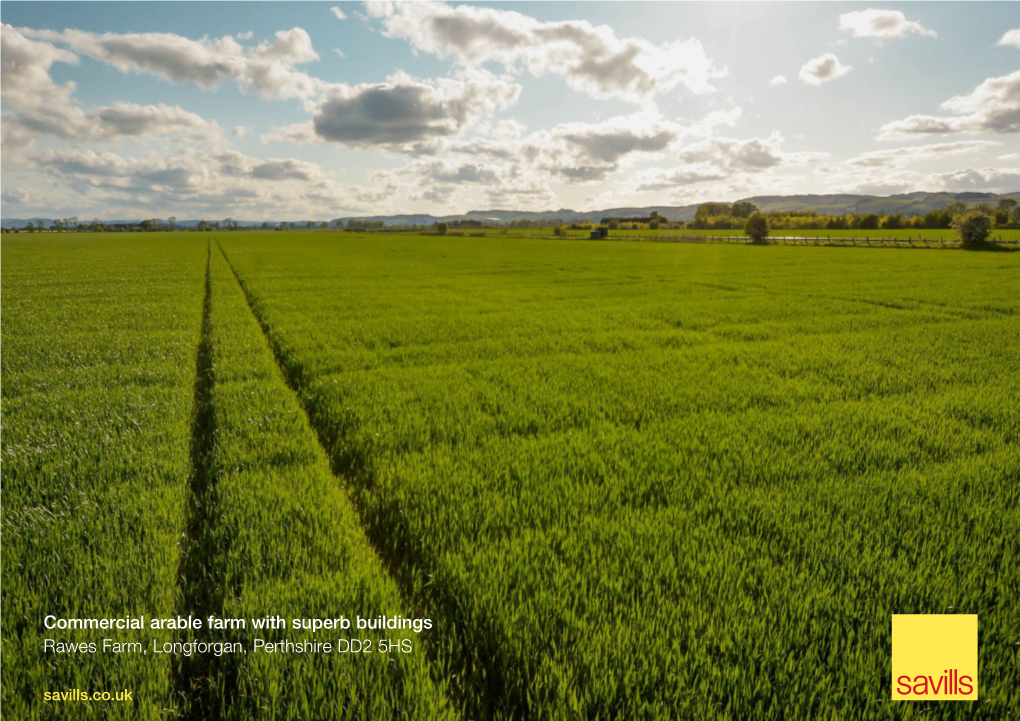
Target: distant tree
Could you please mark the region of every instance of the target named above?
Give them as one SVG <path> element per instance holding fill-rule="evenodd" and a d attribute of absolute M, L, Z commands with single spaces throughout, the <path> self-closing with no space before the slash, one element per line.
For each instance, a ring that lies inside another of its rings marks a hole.
<path fill-rule="evenodd" d="M 1020 224 L 1020 207 L 1016 207 L 1012 209 L 1010 216 L 1013 223 Z"/>
<path fill-rule="evenodd" d="M 879 228 L 879 215 L 872 213 L 862 217 L 859 222 L 858 227 L 863 230 L 874 230 Z"/>
<path fill-rule="evenodd" d="M 269 225 L 268 222 L 263 222 L 261 226 L 261 227 L 263 230 L 267 230 L 269 229 Z"/>
<path fill-rule="evenodd" d="M 657 219 L 653 219 L 649 224 L 649 229 L 652 230 L 658 230 L 660 227 L 660 223 Z"/>
<path fill-rule="evenodd" d="M 35 230 L 35 225 L 34 221 L 28 221 L 26 225 L 26 230 L 29 232 L 34 232 Z"/>
<path fill-rule="evenodd" d="M 620 226 L 619 221 L 615 220 L 613 220 L 608 223 L 608 228 L 611 230 L 618 230 Z"/>
<path fill-rule="evenodd" d="M 76 216 L 72 216 L 69 220 L 69 224 L 72 229 L 76 231 L 79 229 L 79 220 Z"/>
<path fill-rule="evenodd" d="M 310 229 L 315 227 L 315 225 L 314 221 L 308 220 L 305 223 L 307 229 Z"/>
<path fill-rule="evenodd" d="M 729 203 L 715 202 L 701 203 L 696 210 L 696 218 L 701 217 L 705 218 L 713 216 L 724 215 L 732 215 L 732 207 Z"/>
<path fill-rule="evenodd" d="M 201 219 L 197 227 L 198 230 L 203 232 L 207 230 L 208 226 L 207 220 Z"/>
<path fill-rule="evenodd" d="M 567 229 L 561 225 L 554 228 L 554 236 L 559 237 L 567 237 Z"/>
<path fill-rule="evenodd" d="M 960 215 L 966 213 L 967 209 L 967 204 L 961 201 L 957 201 L 949 205 L 946 209 L 950 215 Z"/>
<path fill-rule="evenodd" d="M 767 218 L 759 212 L 750 216 L 746 221 L 744 227 L 744 233 L 751 238 L 754 243 L 759 244 L 764 243 L 769 233 L 769 226 Z"/>
<path fill-rule="evenodd" d="M 960 218 L 955 219 L 952 226 L 959 238 L 961 245 L 966 248 L 972 248 L 979 247 L 987 241 L 993 227 L 992 217 L 983 212 L 975 210 Z"/>
<path fill-rule="evenodd" d="M 157 221 L 154 219 L 148 219 L 141 221 L 140 226 L 142 230 L 148 232 L 152 230 L 156 227 Z"/>
<path fill-rule="evenodd" d="M 994 214 L 996 225 L 1007 225 L 1010 221 L 1010 212 L 1018 206 L 1017 201 L 1011 198 L 1001 198 Z"/>
<path fill-rule="evenodd" d="M 175 231 L 176 227 L 176 217 L 171 215 L 168 219 L 169 230 L 171 231 Z"/>
<path fill-rule="evenodd" d="M 757 207 L 753 204 L 748 202 L 738 202 L 733 204 L 731 214 L 734 218 L 745 218 L 749 217 L 755 213 L 759 212 Z"/>
<path fill-rule="evenodd" d="M 326 229 L 329 227 L 329 223 L 325 221 L 324 221 L 319 224 L 320 229 Z"/>
<path fill-rule="evenodd" d="M 442 236 L 447 234 L 448 230 L 448 223 L 437 223 L 436 228 L 437 234 Z"/>
<path fill-rule="evenodd" d="M 882 225 L 887 229 L 899 229 L 903 227 L 903 218 L 901 214 L 897 213 L 896 214 L 892 214 L 886 217 Z"/>

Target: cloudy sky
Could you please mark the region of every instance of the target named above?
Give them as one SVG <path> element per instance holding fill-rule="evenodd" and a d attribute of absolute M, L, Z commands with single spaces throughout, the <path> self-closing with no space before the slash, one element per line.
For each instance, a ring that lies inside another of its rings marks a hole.
<path fill-rule="evenodd" d="M 626 205 L 669 205 L 769 194 L 848 192 L 885 194 L 923 190 L 1020 191 L 1020 15 L 1015 4 L 667 3 L 44 3 L 2 3 L 2 216 L 332 219 L 338 216 L 419 212 L 441 214 L 496 208 L 587 210 Z"/>

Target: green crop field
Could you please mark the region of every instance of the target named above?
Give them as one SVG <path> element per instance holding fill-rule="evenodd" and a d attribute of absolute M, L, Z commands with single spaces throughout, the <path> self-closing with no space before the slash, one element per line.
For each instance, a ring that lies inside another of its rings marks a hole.
<path fill-rule="evenodd" d="M 38 698 L 48 687 L 136 688 L 134 706 L 60 709 L 68 718 L 190 718 L 739 719 L 1004 718 L 1020 704 L 1020 373 L 1020 253 L 602 242 L 370 234 L 246 232 L 5 239 L 3 355 L 4 708 L 15 718 L 46 717 Z M 368 659 L 252 655 L 171 663 L 100 655 L 57 660 L 42 654 L 39 608 L 61 616 L 202 611 L 226 616 L 396 614 L 434 619 L 411 653 Z M 972 704 L 891 703 L 890 616 L 895 613 L 978 613 L 980 621 L 980 700 Z"/>

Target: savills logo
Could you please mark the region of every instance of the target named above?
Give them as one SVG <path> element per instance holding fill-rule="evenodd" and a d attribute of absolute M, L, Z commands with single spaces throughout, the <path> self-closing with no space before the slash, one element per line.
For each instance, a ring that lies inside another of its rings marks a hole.
<path fill-rule="evenodd" d="M 938 700 L 978 700 L 978 615 L 954 614 L 950 615 L 892 615 L 892 699 L 897 700 L 919 701 Z"/>

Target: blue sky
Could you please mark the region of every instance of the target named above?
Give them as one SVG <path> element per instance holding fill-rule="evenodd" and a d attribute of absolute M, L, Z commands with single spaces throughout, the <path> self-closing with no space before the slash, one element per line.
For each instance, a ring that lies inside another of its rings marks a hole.
<path fill-rule="evenodd" d="M 0 8 L 3 30 L 3 216 L 329 218 L 343 215 L 406 212 L 450 213 L 483 208 L 604 208 L 623 205 L 680 204 L 753 195 L 834 192 L 892 193 L 922 190 L 1020 191 L 1020 13 L 1014 3 L 849 4 L 845 3 L 301 3 L 4 3 Z"/>

